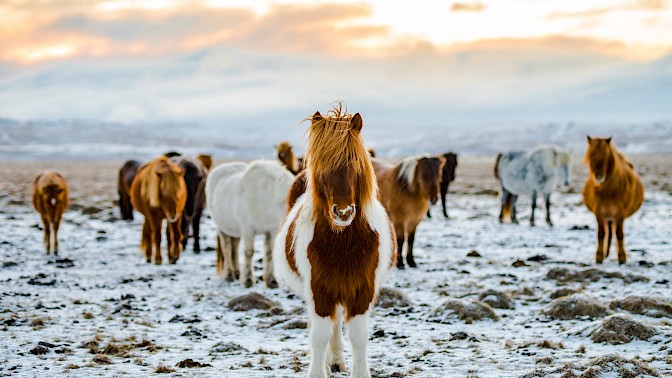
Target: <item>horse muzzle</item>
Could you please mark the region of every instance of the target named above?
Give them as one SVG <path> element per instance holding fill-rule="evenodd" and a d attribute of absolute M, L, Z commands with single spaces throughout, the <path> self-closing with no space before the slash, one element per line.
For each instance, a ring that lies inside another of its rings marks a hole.
<path fill-rule="evenodd" d="M 337 205 L 332 205 L 332 210 L 331 217 L 334 224 L 339 227 L 346 227 L 350 225 L 354 219 L 356 212 L 356 208 L 354 204 L 352 204 L 343 209 L 338 209 Z"/>

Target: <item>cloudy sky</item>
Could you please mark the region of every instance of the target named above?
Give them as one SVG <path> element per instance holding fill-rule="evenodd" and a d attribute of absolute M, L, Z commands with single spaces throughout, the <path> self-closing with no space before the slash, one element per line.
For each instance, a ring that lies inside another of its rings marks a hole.
<path fill-rule="evenodd" d="M 352 110 L 368 114 L 375 122 L 402 125 L 411 123 L 438 127 L 449 122 L 495 123 L 499 122 L 640 119 L 660 120 L 672 118 L 672 3 L 666 0 L 472 0 L 365 1 L 205 0 L 3 0 L 0 7 L 0 117 L 23 119 L 79 118 L 123 122 L 222 122 L 260 124 L 276 117 L 275 122 L 297 121 L 335 100 L 345 100 Z"/>

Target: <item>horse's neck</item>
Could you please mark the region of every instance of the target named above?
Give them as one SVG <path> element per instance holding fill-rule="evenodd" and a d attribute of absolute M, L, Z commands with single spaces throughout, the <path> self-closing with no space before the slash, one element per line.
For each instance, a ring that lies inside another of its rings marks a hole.
<path fill-rule="evenodd" d="M 298 160 L 294 154 L 291 150 L 287 153 L 285 160 L 285 164 L 289 170 L 295 174 L 298 173 L 299 169 L 299 164 Z"/>

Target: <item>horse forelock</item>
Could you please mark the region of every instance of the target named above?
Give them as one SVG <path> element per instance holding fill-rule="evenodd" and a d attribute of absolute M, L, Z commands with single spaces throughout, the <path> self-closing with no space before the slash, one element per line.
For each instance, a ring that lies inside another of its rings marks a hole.
<path fill-rule="evenodd" d="M 156 208 L 160 207 L 161 198 L 160 193 L 163 193 L 166 198 L 178 197 L 178 193 L 182 188 L 179 181 L 182 175 L 182 171 L 178 166 L 173 163 L 166 157 L 160 157 L 149 163 L 144 174 L 141 190 L 141 195 L 148 200 L 150 207 Z"/>
<path fill-rule="evenodd" d="M 309 131 L 308 146 L 306 153 L 306 164 L 309 174 L 308 184 L 315 190 L 317 185 L 317 180 L 335 170 L 345 167 L 354 171 L 357 183 L 357 191 L 355 195 L 361 207 L 377 196 L 378 187 L 373 168 L 368 152 L 364 144 L 359 131 L 353 130 L 350 124 L 353 116 L 344 112 L 339 105 L 321 118 L 316 120 L 312 120 Z"/>

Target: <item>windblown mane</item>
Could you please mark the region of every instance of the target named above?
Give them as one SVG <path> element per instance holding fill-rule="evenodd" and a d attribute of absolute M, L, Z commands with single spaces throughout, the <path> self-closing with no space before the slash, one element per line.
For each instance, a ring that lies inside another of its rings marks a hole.
<path fill-rule="evenodd" d="M 357 193 L 361 207 L 377 197 L 378 187 L 373 168 L 366 148 L 361 137 L 360 132 L 352 130 L 350 125 L 353 115 L 349 114 L 342 108 L 343 104 L 339 103 L 325 115 L 318 119 L 306 118 L 312 121 L 310 126 L 306 159 L 307 168 L 311 177 L 310 182 L 315 189 L 315 179 L 342 167 L 348 167 L 354 170 L 358 178 L 357 183 Z"/>
<path fill-rule="evenodd" d="M 407 188 L 411 188 L 413 184 L 415 177 L 415 173 L 418 163 L 418 159 L 429 157 L 429 154 L 419 154 L 421 155 L 412 156 L 404 158 L 397 166 L 397 179 Z"/>
<path fill-rule="evenodd" d="M 171 198 L 177 198 L 176 194 L 180 187 L 178 179 L 181 177 L 182 171 L 178 166 L 174 164 L 166 157 L 162 156 L 149 163 L 146 169 L 144 178 L 141 189 L 141 197 L 149 199 L 150 207 L 157 208 L 160 206 L 160 193 L 163 193 L 164 197 Z M 161 178 L 158 173 L 162 174 Z"/>

